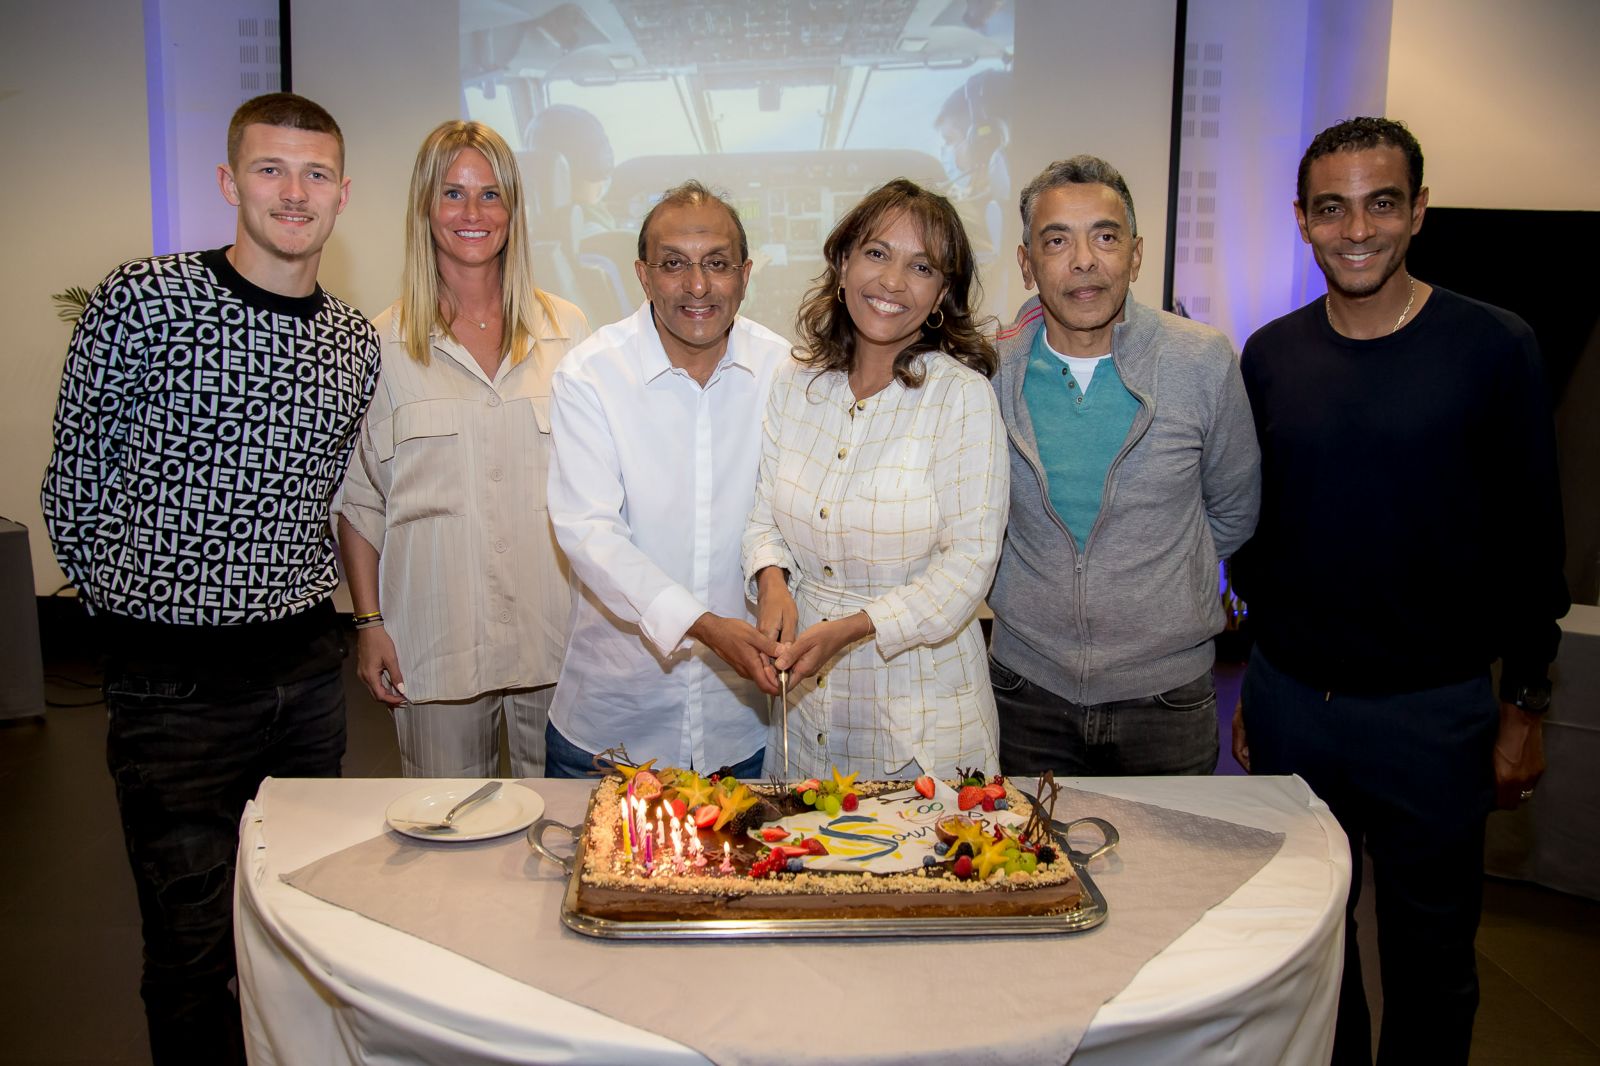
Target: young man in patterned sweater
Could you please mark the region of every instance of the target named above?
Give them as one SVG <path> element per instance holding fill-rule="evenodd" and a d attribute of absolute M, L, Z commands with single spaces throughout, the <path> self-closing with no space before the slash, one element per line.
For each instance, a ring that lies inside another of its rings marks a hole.
<path fill-rule="evenodd" d="M 65 367 L 41 501 L 57 557 L 99 624 L 107 651 L 108 754 L 140 905 L 145 948 L 142 990 L 155 1062 L 244 1062 L 239 1009 L 227 985 L 234 974 L 231 903 L 238 820 L 264 776 L 337 776 L 345 744 L 344 651 L 330 596 L 338 580 L 328 514 L 378 373 L 378 338 L 358 311 L 317 287 L 320 252 L 348 198 L 341 130 L 324 109 L 296 95 L 280 93 L 251 99 L 231 119 L 227 163 L 217 168 L 221 193 L 238 210 L 236 242 L 225 249 L 161 256 L 120 265 L 95 291 L 74 333 Z"/>

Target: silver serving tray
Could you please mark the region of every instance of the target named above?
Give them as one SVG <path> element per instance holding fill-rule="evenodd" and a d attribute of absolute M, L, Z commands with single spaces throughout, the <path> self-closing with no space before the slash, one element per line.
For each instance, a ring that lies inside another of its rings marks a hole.
<path fill-rule="evenodd" d="M 578 897 L 584 845 L 582 829 L 549 819 L 538 819 L 526 832 L 531 847 L 542 857 L 561 866 L 569 875 L 560 913 L 563 924 L 580 934 L 607 939 L 730 939 L 1046 935 L 1083 932 L 1104 922 L 1108 914 L 1107 902 L 1087 871 L 1089 863 L 1116 848 L 1120 834 L 1107 820 L 1085 816 L 1066 823 L 1052 822 L 1059 851 L 1070 859 L 1085 894 L 1077 908 L 1058 915 L 877 918 L 842 918 L 647 920 L 627 921 L 594 916 L 579 910 Z M 1067 844 L 1067 834 L 1080 825 L 1092 825 L 1102 834 L 1102 843 L 1091 851 L 1079 852 Z M 563 831 L 577 843 L 574 855 L 557 855 L 543 840 L 549 830 Z"/>

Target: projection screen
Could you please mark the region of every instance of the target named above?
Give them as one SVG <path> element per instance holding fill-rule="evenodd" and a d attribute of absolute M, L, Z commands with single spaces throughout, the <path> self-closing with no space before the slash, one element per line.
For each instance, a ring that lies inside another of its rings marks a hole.
<path fill-rule="evenodd" d="M 638 222 L 665 188 L 694 176 L 730 196 L 746 222 L 755 268 L 743 313 L 786 334 L 801 296 L 821 269 L 821 243 L 836 220 L 869 189 L 900 175 L 937 189 L 956 202 L 980 259 L 988 311 L 1007 320 L 1025 297 L 1016 263 L 1020 188 L 1050 160 L 1084 151 L 1103 156 L 1124 170 L 1133 190 L 1146 246 L 1137 297 L 1158 305 L 1166 237 L 1175 0 L 1132 0 L 1114 5 L 1042 0 L 607 0 L 559 3 L 536 0 L 329 0 L 292 7 L 292 86 L 331 108 L 346 130 L 354 196 L 323 265 L 324 284 L 376 314 L 397 292 L 406 182 L 417 145 L 435 123 L 459 115 L 493 125 L 517 151 L 529 197 L 538 284 L 577 302 L 596 326 L 626 315 L 642 300 L 633 269 Z"/>

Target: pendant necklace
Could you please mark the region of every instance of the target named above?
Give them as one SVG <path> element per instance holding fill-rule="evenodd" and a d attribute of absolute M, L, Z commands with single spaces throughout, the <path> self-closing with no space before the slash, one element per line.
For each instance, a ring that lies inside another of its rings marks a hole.
<path fill-rule="evenodd" d="M 1406 320 L 1414 306 L 1415 294 L 1415 280 L 1408 272 L 1407 276 L 1409 291 L 1408 301 L 1389 333 L 1394 334 Z M 1333 318 L 1331 307 L 1331 300 L 1325 299 L 1325 309 L 1330 326 L 1334 328 L 1335 332 L 1340 332 Z"/>

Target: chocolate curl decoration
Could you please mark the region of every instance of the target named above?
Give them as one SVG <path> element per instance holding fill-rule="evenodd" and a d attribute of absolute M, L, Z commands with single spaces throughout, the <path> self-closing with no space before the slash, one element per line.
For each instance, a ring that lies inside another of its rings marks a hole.
<path fill-rule="evenodd" d="M 1022 829 L 1022 837 L 1038 845 L 1049 843 L 1052 839 L 1051 824 L 1054 820 L 1055 807 L 1061 791 L 1054 778 L 1053 771 L 1046 770 L 1040 778 L 1036 787 L 1035 797 L 1032 814 Z"/>
<path fill-rule="evenodd" d="M 616 745 L 592 756 L 592 762 L 598 772 L 602 775 L 613 772 L 620 772 L 622 767 L 631 768 L 636 765 L 626 751 L 625 745 Z"/>

